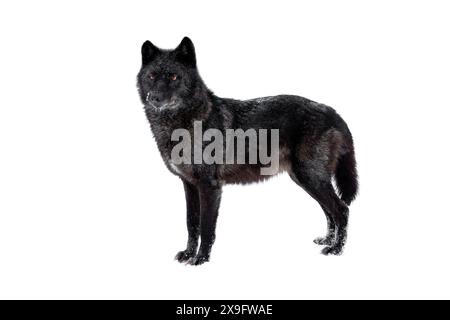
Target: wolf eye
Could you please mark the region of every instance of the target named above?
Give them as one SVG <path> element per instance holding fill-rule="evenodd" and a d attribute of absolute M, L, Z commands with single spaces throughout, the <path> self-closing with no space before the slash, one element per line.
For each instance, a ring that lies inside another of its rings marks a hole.
<path fill-rule="evenodd" d="M 171 74 L 173 75 L 170 75 L 170 79 L 173 81 L 177 80 L 178 78 L 179 77 L 175 74 Z"/>

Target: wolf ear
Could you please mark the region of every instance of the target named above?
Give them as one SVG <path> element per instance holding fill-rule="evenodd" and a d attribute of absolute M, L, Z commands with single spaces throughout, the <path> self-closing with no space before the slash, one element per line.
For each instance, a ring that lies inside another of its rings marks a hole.
<path fill-rule="evenodd" d="M 148 40 L 144 42 L 141 48 L 142 60 L 142 64 L 145 65 L 146 65 L 152 61 L 160 51 L 160 50 L 149 41 Z"/>
<path fill-rule="evenodd" d="M 178 60 L 186 65 L 193 67 L 196 67 L 196 61 L 195 50 L 193 42 L 187 37 L 184 37 L 183 39 L 176 49 L 174 50 L 176 54 L 176 57 Z"/>

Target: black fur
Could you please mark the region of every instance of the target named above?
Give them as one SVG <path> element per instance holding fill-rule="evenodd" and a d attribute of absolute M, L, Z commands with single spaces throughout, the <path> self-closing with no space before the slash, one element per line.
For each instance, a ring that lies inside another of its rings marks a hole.
<path fill-rule="evenodd" d="M 198 73 L 194 46 L 189 38 L 184 38 L 176 50 L 161 50 L 147 40 L 142 47 L 142 66 L 137 79 L 139 93 L 154 136 L 163 159 L 169 170 L 180 177 L 183 182 L 186 196 L 188 239 L 187 248 L 176 255 L 178 261 L 197 265 L 209 260 L 210 252 L 215 236 L 215 229 L 221 197 L 222 185 L 229 183 L 249 183 L 269 178 L 260 174 L 261 163 L 253 164 L 184 164 L 176 166 L 170 163 L 171 149 L 179 142 L 171 140 L 172 130 L 179 128 L 184 128 L 192 132 L 194 120 L 203 121 L 203 129 L 216 128 L 223 132 L 227 129 L 279 129 L 280 157 L 280 171 L 287 171 L 292 179 L 320 204 L 327 218 L 328 224 L 327 236 L 314 240 L 318 244 L 327 246 L 321 251 L 325 254 L 341 254 L 345 242 L 348 219 L 348 206 L 355 197 L 358 189 L 356 166 L 352 136 L 345 122 L 331 107 L 301 97 L 286 95 L 243 101 L 216 97 L 205 85 Z M 331 183 L 334 176 L 340 197 L 336 193 Z M 201 241 L 199 250 L 199 236 Z"/>

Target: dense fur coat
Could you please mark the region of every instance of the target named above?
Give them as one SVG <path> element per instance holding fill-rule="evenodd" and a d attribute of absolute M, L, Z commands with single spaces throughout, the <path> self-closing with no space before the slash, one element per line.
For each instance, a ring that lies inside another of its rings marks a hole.
<path fill-rule="evenodd" d="M 179 142 L 170 140 L 173 130 L 183 128 L 192 131 L 194 121 L 202 121 L 204 131 L 212 127 L 223 132 L 227 129 L 279 129 L 279 153 L 280 171 L 287 171 L 291 178 L 320 204 L 327 218 L 328 224 L 327 236 L 314 240 L 318 244 L 327 246 L 321 252 L 325 254 L 341 254 L 346 238 L 348 215 L 348 205 L 356 196 L 358 184 L 352 136 L 345 122 L 331 107 L 297 96 L 285 95 L 242 101 L 217 97 L 206 87 L 197 70 L 194 46 L 189 38 L 184 38 L 175 50 L 161 50 L 147 40 L 142 47 L 142 66 L 137 79 L 138 90 L 155 139 L 164 161 L 170 171 L 182 179 L 186 195 L 188 239 L 187 248 L 177 254 L 176 260 L 197 265 L 209 260 L 210 252 L 215 236 L 215 229 L 221 197 L 221 186 L 230 183 L 249 183 L 270 177 L 260 175 L 261 163 L 251 164 L 182 164 L 174 165 L 171 161 L 171 150 Z M 338 196 L 332 184 L 332 178 L 335 178 Z M 199 250 L 199 236 L 201 241 Z"/>

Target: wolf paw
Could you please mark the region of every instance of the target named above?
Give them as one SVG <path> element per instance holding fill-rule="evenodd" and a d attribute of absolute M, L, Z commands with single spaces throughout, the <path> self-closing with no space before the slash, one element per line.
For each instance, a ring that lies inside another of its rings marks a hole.
<path fill-rule="evenodd" d="M 323 249 L 321 253 L 325 255 L 341 255 L 343 252 L 343 247 L 338 245 L 334 245 L 332 246 L 328 246 Z"/>
<path fill-rule="evenodd" d="M 313 242 L 318 245 L 332 245 L 333 242 L 331 238 L 325 237 L 319 237 L 315 239 L 314 238 Z"/>
<path fill-rule="evenodd" d="M 190 258 L 187 262 L 187 264 L 192 265 L 196 265 L 194 266 L 200 265 L 210 260 L 208 256 L 201 255 L 197 255 L 197 256 Z"/>
<path fill-rule="evenodd" d="M 185 251 L 181 251 L 176 254 L 175 259 L 176 260 L 181 263 L 188 261 L 191 258 L 195 256 L 195 252 L 184 250 Z"/>

